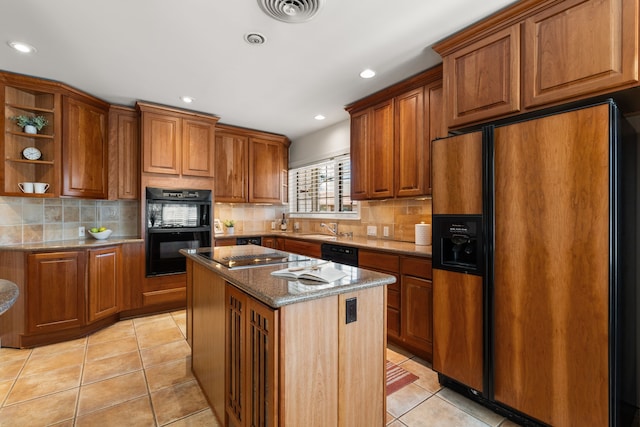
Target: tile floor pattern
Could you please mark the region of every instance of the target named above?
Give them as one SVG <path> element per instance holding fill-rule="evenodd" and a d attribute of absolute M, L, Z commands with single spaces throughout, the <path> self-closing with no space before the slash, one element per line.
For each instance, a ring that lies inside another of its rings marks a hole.
<path fill-rule="evenodd" d="M 415 381 L 387 397 L 387 427 L 513 427 L 519 425 L 451 390 L 443 387 L 438 382 L 437 375 L 431 368 L 429 363 L 390 344 L 387 350 L 387 359 L 420 377 Z"/>
<path fill-rule="evenodd" d="M 190 349 L 185 340 L 186 320 L 184 311 L 169 313 L 121 321 L 110 327 L 84 338 L 29 350 L 0 348 L 0 426 L 54 426 L 58 427 L 105 426 L 220 426 L 208 405 L 190 369 Z M 511 427 L 516 425 L 451 391 L 440 387 L 436 376 L 427 363 L 399 349 L 390 347 L 388 354 L 389 360 L 418 375 L 419 379 L 389 396 L 387 400 L 387 427 L 439 426 L 454 427 Z"/>

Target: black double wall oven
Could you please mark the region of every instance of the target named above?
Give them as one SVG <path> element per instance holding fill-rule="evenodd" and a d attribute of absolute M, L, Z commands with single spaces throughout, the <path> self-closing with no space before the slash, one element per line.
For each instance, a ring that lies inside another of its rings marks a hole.
<path fill-rule="evenodd" d="M 186 258 L 179 253 L 179 249 L 194 249 L 211 246 L 211 222 L 212 194 L 211 190 L 175 189 L 166 189 L 147 187 L 146 192 L 145 230 L 146 240 L 146 277 L 170 274 L 184 273 L 186 269 Z"/>

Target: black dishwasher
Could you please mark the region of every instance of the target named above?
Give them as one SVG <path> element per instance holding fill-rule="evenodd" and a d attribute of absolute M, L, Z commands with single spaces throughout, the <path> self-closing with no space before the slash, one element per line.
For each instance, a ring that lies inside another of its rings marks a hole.
<path fill-rule="evenodd" d="M 358 267 L 358 250 L 357 248 L 327 243 L 323 243 L 321 246 L 321 259 L 331 261 L 338 263 Z"/>

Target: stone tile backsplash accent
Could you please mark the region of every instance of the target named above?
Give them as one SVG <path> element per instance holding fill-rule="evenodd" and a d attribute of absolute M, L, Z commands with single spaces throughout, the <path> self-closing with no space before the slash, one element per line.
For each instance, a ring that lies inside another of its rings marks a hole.
<path fill-rule="evenodd" d="M 415 224 L 421 222 L 432 223 L 432 199 L 396 199 L 379 201 L 366 201 L 360 202 L 360 208 L 361 216 L 360 220 L 338 220 L 339 232 L 352 232 L 357 237 L 367 237 L 367 226 L 374 226 L 378 229 L 376 238 L 411 242 L 415 242 Z M 298 223 L 300 232 L 307 233 L 327 233 L 324 229 L 319 226 L 322 222 L 337 222 L 329 219 L 289 218 L 286 206 L 216 203 L 214 207 L 214 217 L 221 220 L 232 219 L 236 220 L 235 229 L 235 234 L 270 232 L 272 221 L 277 221 L 277 230 L 284 211 L 289 222 L 287 231 L 293 231 L 294 223 Z M 389 237 L 383 237 L 383 230 L 385 226 L 389 227 Z"/>
<path fill-rule="evenodd" d="M 113 236 L 140 236 L 140 202 L 119 200 L 114 201 L 58 198 L 0 197 L 0 245 L 6 245 L 76 239 L 78 235 L 78 227 L 104 226 L 113 230 Z M 377 238 L 411 242 L 415 241 L 415 224 L 422 222 L 431 223 L 431 199 L 422 200 L 410 199 L 360 202 L 361 216 L 360 220 L 339 220 L 339 232 L 353 232 L 354 236 L 361 237 L 367 236 L 367 226 L 377 226 Z M 288 231 L 292 231 L 294 223 L 298 223 L 300 233 L 327 233 L 319 224 L 336 221 L 327 219 L 289 218 L 287 206 L 275 205 L 215 203 L 214 208 L 214 217 L 221 220 L 232 219 L 236 220 L 235 234 L 270 232 L 272 222 L 276 221 L 278 231 L 283 212 L 289 222 Z M 389 237 L 383 237 L 383 230 L 385 226 L 389 227 Z"/>
<path fill-rule="evenodd" d="M 140 219 L 139 202 L 119 200 L 114 201 L 58 198 L 44 198 L 0 197 L 0 245 L 5 245 L 54 241 L 78 238 L 78 226 L 84 226 L 88 228 L 95 226 L 103 226 L 113 230 L 113 236 L 140 236 L 139 225 Z"/>

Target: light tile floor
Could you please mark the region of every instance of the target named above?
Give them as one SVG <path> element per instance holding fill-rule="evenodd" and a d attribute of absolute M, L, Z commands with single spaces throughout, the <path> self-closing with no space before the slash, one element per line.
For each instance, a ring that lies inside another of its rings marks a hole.
<path fill-rule="evenodd" d="M 431 369 L 430 363 L 390 344 L 387 350 L 387 359 L 419 377 L 416 381 L 404 387 L 387 397 L 387 427 L 393 427 L 511 427 L 519 425 L 496 413 L 439 384 L 436 372 Z"/>
<path fill-rule="evenodd" d="M 58 427 L 85 426 L 220 426 L 208 405 L 190 369 L 190 349 L 185 340 L 186 330 L 185 311 L 169 313 L 121 321 L 110 327 L 84 338 L 29 350 L 0 348 L 0 426 L 54 426 Z M 388 351 L 389 360 L 416 374 L 420 378 L 387 398 L 387 426 L 394 427 L 434 426 L 461 427 L 490 426 L 510 427 L 515 425 L 498 415 L 439 385 L 435 374 L 426 362 L 391 345 Z"/>

